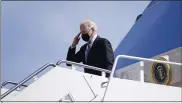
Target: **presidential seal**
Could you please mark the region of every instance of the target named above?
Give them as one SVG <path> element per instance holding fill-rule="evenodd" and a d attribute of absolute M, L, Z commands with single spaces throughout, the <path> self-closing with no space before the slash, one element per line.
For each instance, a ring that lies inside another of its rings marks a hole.
<path fill-rule="evenodd" d="M 152 79 L 154 83 L 158 84 L 162 84 L 166 85 L 170 84 L 171 80 L 171 69 L 169 64 L 159 63 L 156 62 L 152 63 L 151 73 L 152 75 Z M 161 57 L 160 57 L 156 59 L 159 60 L 167 61 L 165 58 Z"/>

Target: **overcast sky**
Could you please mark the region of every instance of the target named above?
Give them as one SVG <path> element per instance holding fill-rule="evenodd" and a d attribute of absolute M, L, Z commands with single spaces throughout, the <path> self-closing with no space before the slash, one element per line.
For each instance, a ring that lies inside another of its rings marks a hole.
<path fill-rule="evenodd" d="M 98 32 L 97 34 L 108 39 L 112 44 L 113 49 L 115 49 L 123 38 L 127 33 L 135 22 L 137 15 L 141 14 L 148 5 L 150 1 L 1 1 L 1 7 L 2 30 L 1 39 L 1 55 L 2 81 L 9 80 L 17 82 L 21 81 L 23 79 L 43 65 L 50 62 L 55 63 L 59 60 L 66 59 L 66 56 L 68 48 L 71 44 L 74 37 L 79 31 L 79 25 L 81 21 L 85 19 L 89 19 L 94 20 L 98 27 Z M 82 40 L 79 44 L 77 49 L 85 43 Z M 80 72 L 84 70 L 79 68 Z"/>

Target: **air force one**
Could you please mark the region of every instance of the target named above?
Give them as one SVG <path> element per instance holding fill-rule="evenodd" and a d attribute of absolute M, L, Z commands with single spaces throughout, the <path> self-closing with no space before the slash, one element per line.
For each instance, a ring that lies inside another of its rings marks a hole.
<path fill-rule="evenodd" d="M 95 101 L 100 102 L 132 101 L 159 101 L 167 102 L 182 101 L 182 69 L 182 1 L 152 1 L 151 2 L 144 11 L 143 13 L 137 16 L 135 23 L 131 29 L 128 33 L 120 43 L 114 52 L 115 56 L 115 62 L 112 71 L 108 71 L 103 69 L 63 60 L 59 61 L 55 64 L 46 64 L 25 78 L 19 83 L 15 83 L 11 81 L 7 81 L 1 84 L 1 102 L 5 103 L 7 101 L 18 103 L 34 101 L 35 102 L 87 102 L 91 102 Z M 102 71 L 102 76 L 94 75 L 77 71 L 76 66 L 82 67 L 86 67 L 97 70 Z M 72 69 L 65 68 L 61 65 L 67 63 L 73 64 Z M 36 76 L 43 71 L 49 68 L 50 70 L 40 77 Z M 109 78 L 105 78 L 105 74 L 106 72 L 111 74 Z M 7 84 L 15 85 L 9 89 L 6 88 Z M 29 85 L 25 85 L 29 80 L 33 80 Z"/>

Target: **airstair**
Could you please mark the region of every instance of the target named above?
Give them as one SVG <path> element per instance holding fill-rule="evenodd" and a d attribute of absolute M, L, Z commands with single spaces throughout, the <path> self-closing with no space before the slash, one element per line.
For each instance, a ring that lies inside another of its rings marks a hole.
<path fill-rule="evenodd" d="M 146 61 L 182 66 L 182 64 L 178 63 L 153 59 L 144 58 L 132 56 L 122 55 L 118 55 L 115 60 L 112 71 L 107 70 L 74 62 L 63 60 L 58 61 L 56 64 L 50 63 L 46 64 L 18 83 L 13 83 L 10 81 L 3 83 L 1 89 L 1 102 L 5 103 L 7 102 L 20 103 L 35 102 L 33 103 L 46 102 L 69 102 L 67 101 L 74 102 L 83 102 L 87 103 L 95 101 L 99 102 L 103 102 L 105 101 L 109 102 L 118 101 L 158 101 L 158 102 L 163 101 L 182 101 L 182 93 L 181 95 L 182 87 L 177 87 L 165 85 L 150 83 L 144 82 L 144 76 L 143 69 L 140 69 L 140 81 L 130 80 L 115 77 L 114 74 L 116 65 L 119 58 L 124 58 L 138 60 L 141 62 Z M 102 72 L 102 76 L 99 76 L 86 73 L 80 72 L 75 69 L 70 69 L 60 66 L 65 63 L 70 64 L 74 67 L 75 66 L 83 67 L 100 71 Z M 33 82 L 27 86 L 26 82 L 47 69 L 51 69 L 50 70 Z M 8 83 L 15 85 L 15 86 L 8 90 L 4 86 Z M 111 74 L 109 78 L 104 77 L 106 72 Z M 19 91 L 16 89 L 21 87 L 25 87 Z"/>

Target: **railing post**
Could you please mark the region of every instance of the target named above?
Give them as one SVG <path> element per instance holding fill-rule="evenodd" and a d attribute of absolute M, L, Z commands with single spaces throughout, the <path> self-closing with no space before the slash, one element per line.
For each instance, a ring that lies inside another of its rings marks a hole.
<path fill-rule="evenodd" d="M 144 70 L 142 69 L 140 69 L 140 81 L 143 82 L 144 82 Z"/>
<path fill-rule="evenodd" d="M 33 78 L 34 81 L 37 81 L 38 79 L 37 75 L 36 77 L 35 75 Z"/>
<path fill-rule="evenodd" d="M 144 82 L 144 62 L 142 61 L 140 61 L 140 68 L 141 66 L 140 71 L 140 81 L 143 82 Z"/>
<path fill-rule="evenodd" d="M 106 77 L 106 73 L 104 72 L 102 72 L 102 77 L 105 78 Z"/>
<path fill-rule="evenodd" d="M 76 70 L 76 69 L 75 65 L 72 65 L 72 70 Z"/>

